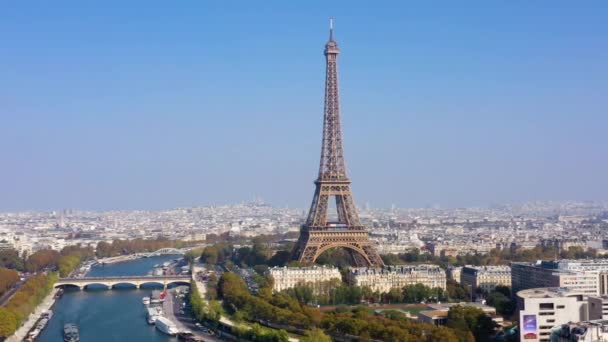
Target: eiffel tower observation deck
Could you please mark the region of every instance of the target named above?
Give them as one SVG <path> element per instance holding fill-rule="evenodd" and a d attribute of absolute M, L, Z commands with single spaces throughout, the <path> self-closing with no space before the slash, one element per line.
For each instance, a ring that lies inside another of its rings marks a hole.
<path fill-rule="evenodd" d="M 322 147 L 318 177 L 315 182 L 316 187 L 311 206 L 306 222 L 301 228 L 299 239 L 293 251 L 293 259 L 306 264 L 312 264 L 326 250 L 334 248 L 347 248 L 357 266 L 382 266 L 383 263 L 373 244 L 369 239 L 367 231 L 360 221 L 350 187 L 351 182 L 347 175 L 344 154 L 340 118 L 340 108 L 337 63 L 339 52 L 338 45 L 334 38 L 333 21 L 331 18 L 329 40 L 325 46 L 326 70 Z M 336 217 L 329 217 L 328 212 L 332 199 L 335 200 Z"/>

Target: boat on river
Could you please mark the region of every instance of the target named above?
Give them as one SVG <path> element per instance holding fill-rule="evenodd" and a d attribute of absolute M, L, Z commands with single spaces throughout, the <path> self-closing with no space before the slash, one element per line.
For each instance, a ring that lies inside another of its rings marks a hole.
<path fill-rule="evenodd" d="M 147 309 L 147 320 L 148 324 L 155 324 L 158 318 L 162 316 L 163 312 L 162 307 L 158 306 L 152 306 Z"/>
<path fill-rule="evenodd" d="M 155 325 L 158 330 L 168 335 L 174 336 L 179 332 L 175 324 L 167 318 L 162 316 L 158 318 L 157 319 Z"/>
<path fill-rule="evenodd" d="M 73 323 L 69 323 L 64 325 L 64 330 L 63 334 L 64 340 L 66 342 L 78 342 L 79 340 L 79 333 L 77 325 Z"/>

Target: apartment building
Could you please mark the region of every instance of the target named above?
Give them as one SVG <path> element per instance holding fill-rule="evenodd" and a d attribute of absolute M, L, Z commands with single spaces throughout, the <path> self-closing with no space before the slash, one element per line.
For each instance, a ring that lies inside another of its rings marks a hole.
<path fill-rule="evenodd" d="M 341 281 L 341 274 L 337 267 L 317 266 L 310 267 L 274 267 L 269 270 L 269 273 L 274 279 L 273 291 L 280 291 L 294 287 L 297 285 L 309 285 L 315 288 L 315 285 L 334 280 Z"/>
<path fill-rule="evenodd" d="M 423 264 L 421 265 L 386 266 L 379 268 L 369 268 L 365 267 L 359 268 L 351 268 L 347 276 L 348 282 L 353 286 L 369 286 L 373 291 L 388 292 L 392 288 L 401 288 L 408 285 L 422 284 L 431 288 L 440 288 L 445 290 L 446 286 L 446 272 L 437 265 Z"/>
<path fill-rule="evenodd" d="M 460 283 L 465 286 L 471 286 L 472 289 L 480 288 L 487 292 L 491 292 L 498 286 L 506 286 L 511 287 L 511 268 L 508 266 L 475 266 L 467 265 L 462 268 L 461 273 L 461 279 Z"/>

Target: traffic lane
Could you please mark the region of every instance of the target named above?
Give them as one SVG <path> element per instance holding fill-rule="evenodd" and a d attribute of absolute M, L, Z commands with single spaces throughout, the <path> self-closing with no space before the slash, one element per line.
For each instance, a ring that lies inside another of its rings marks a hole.
<path fill-rule="evenodd" d="M 184 307 L 182 306 L 185 302 L 184 298 L 179 297 L 175 298 L 173 294 L 171 294 L 172 306 L 172 310 L 175 318 L 187 329 L 198 337 L 207 342 L 218 342 L 225 341 L 217 337 L 211 336 L 204 332 L 198 327 L 196 326 L 197 322 L 190 314 L 188 311 L 182 311 Z"/>

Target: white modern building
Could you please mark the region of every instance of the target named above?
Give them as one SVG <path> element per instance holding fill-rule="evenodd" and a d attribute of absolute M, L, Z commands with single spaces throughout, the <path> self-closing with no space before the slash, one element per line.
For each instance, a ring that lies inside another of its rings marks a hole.
<path fill-rule="evenodd" d="M 604 320 L 589 320 L 591 321 L 567 323 L 557 326 L 552 329 L 551 337 L 551 341 L 562 342 L 568 342 L 572 341 L 583 342 L 608 342 L 608 321 Z"/>
<path fill-rule="evenodd" d="M 608 277 L 604 283 L 601 283 L 604 273 L 599 271 L 569 269 L 564 267 L 560 267 L 559 262 L 547 261 L 540 261 L 535 263 L 517 262 L 511 263 L 511 281 L 513 293 L 523 290 L 529 289 L 549 287 L 566 287 L 578 291 L 587 295 L 603 295 L 602 286 L 608 292 Z"/>
<path fill-rule="evenodd" d="M 564 324 L 570 322 L 577 322 L 589 319 L 588 310 L 588 300 L 587 295 L 576 290 L 564 288 L 538 288 L 524 290 L 517 292 L 517 303 L 520 325 L 520 340 L 532 342 L 549 342 L 552 329 L 557 325 Z"/>

